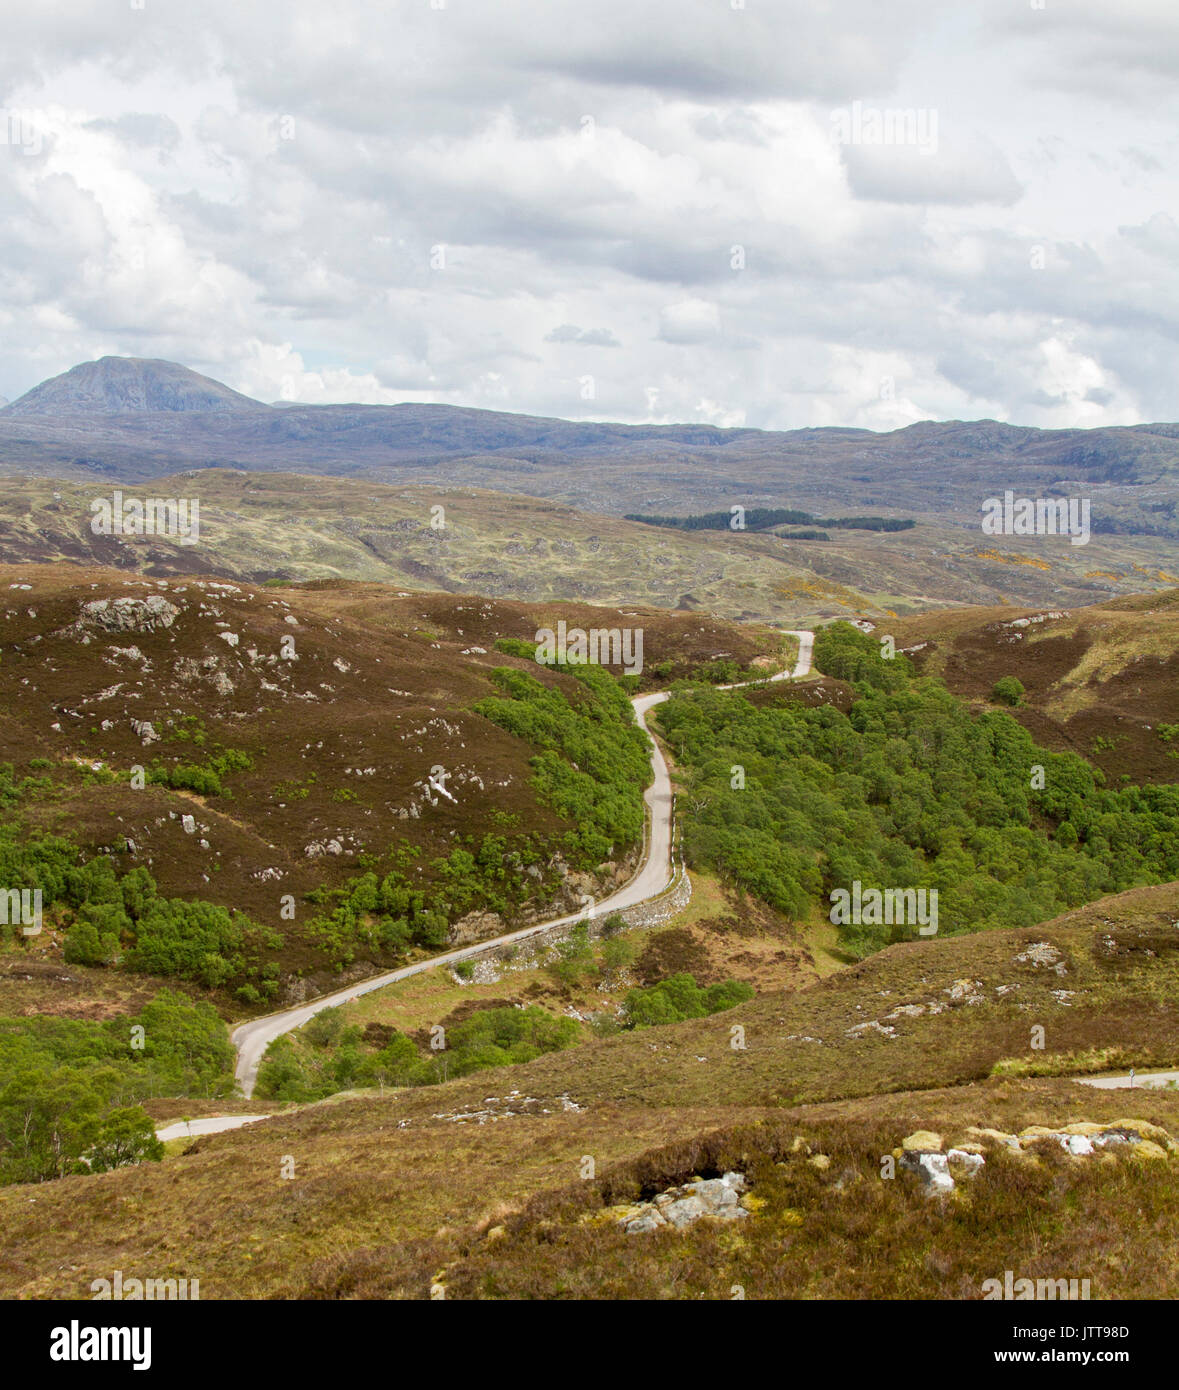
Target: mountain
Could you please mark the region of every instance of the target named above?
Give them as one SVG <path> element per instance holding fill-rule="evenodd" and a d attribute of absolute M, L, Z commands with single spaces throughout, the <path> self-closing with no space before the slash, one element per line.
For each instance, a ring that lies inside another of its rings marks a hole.
<path fill-rule="evenodd" d="M 679 515 L 741 505 L 798 507 L 822 515 L 868 511 L 912 516 L 979 531 L 981 504 L 1010 487 L 1018 497 L 1089 496 L 1095 534 L 1146 538 L 1140 563 L 1163 563 L 1158 542 L 1179 538 L 1179 425 L 1163 423 L 1100 429 L 1041 430 L 990 421 L 923 422 L 887 433 L 841 428 L 770 431 L 691 424 L 648 426 L 557 419 L 431 404 L 267 406 L 174 364 L 107 358 L 68 371 L 0 411 L 0 472 L 135 483 L 197 466 L 362 477 L 384 482 L 479 487 L 551 498 L 596 512 Z"/>
<path fill-rule="evenodd" d="M 35 387 L 5 409 L 9 416 L 51 418 L 83 413 L 117 416 L 153 412 L 191 413 L 265 410 L 263 405 L 181 365 L 163 360 L 107 356 L 75 367 Z"/>

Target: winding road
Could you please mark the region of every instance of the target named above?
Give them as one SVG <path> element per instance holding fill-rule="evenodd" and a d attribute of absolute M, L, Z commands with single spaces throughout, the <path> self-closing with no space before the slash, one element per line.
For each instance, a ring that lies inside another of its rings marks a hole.
<path fill-rule="evenodd" d="M 236 1079 L 245 1097 L 252 1095 L 263 1056 L 270 1042 L 304 1024 L 322 1010 L 337 1006 L 412 976 L 479 955 L 492 946 L 509 944 L 584 919 L 587 911 L 583 910 L 518 930 L 378 975 L 298 1006 L 244 1022 L 231 1035 L 237 1052 Z M 670 773 L 662 753 L 646 723 L 646 716 L 654 706 L 670 698 L 668 691 L 634 697 L 632 701 L 639 726 L 651 737 L 653 782 L 645 794 L 649 831 L 646 853 L 637 873 L 621 888 L 593 906 L 595 917 L 631 907 L 661 894 L 672 881 L 672 797 Z M 798 659 L 793 670 L 768 677 L 770 681 L 799 678 L 810 673 L 813 654 L 814 632 L 793 630 L 786 633 L 799 639 Z M 222 1128 L 231 1128 L 247 1121 L 239 1117 L 213 1117 L 230 1121 Z M 194 1126 L 212 1124 L 213 1120 L 193 1121 Z M 187 1133 L 182 1124 L 172 1138 Z M 203 1128 L 200 1133 L 218 1132 L 212 1128 Z M 730 684 L 719 689 L 740 688 Z"/>
<path fill-rule="evenodd" d="M 1114 1076 L 1100 1077 L 1074 1078 L 1082 1084 L 1104 1089 L 1132 1088 L 1136 1089 L 1161 1088 L 1179 1084 L 1179 1071 L 1162 1071 L 1158 1072 L 1123 1074 Z"/>
<path fill-rule="evenodd" d="M 267 1115 L 221 1115 L 188 1120 L 181 1120 L 156 1130 L 156 1136 L 162 1143 L 175 1139 L 200 1136 L 234 1129 L 269 1118 Z"/>

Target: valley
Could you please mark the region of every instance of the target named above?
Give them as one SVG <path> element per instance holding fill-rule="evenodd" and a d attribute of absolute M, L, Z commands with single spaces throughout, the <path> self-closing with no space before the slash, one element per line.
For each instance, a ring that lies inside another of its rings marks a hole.
<path fill-rule="evenodd" d="M 396 416 L 408 464 L 312 474 L 258 464 L 165 470 L 121 451 L 118 477 L 95 486 L 93 465 L 0 478 L 0 887 L 40 895 L 35 931 L 11 915 L 0 945 L 0 1219 L 12 1236 L 0 1258 L 0 1297 L 75 1298 L 109 1265 L 199 1281 L 201 1299 L 500 1298 L 984 1298 L 993 1269 L 1040 1274 L 1076 1264 L 1099 1298 L 1158 1297 L 1169 1285 L 1179 1143 L 1174 957 L 1179 934 L 1178 590 L 1170 540 L 1127 511 L 1081 547 L 1034 537 L 982 538 L 950 487 L 933 508 L 893 477 L 885 493 L 841 489 L 839 515 L 913 517 L 912 527 L 793 536 L 790 519 L 745 532 L 646 524 L 622 510 L 683 517 L 732 505 L 796 505 L 831 521 L 806 443 L 778 491 L 757 489 L 759 437 L 580 428 L 558 451 L 611 485 L 610 499 L 553 483 L 535 455 L 525 496 L 455 452 L 469 428 L 499 429 L 498 449 L 541 438 L 543 421 L 463 419 L 432 413 L 442 451 L 419 481 L 422 417 Z M 120 451 L 167 414 L 178 439 L 264 437 L 271 409 L 159 363 L 122 375 L 101 364 L 78 380 L 84 429 Z M 608 457 L 675 449 L 689 472 L 706 450 L 744 451 L 736 496 L 725 479 L 627 492 Z M 194 534 L 96 534 L 89 519 L 115 489 L 125 498 L 190 498 Z M 833 902 L 875 888 L 932 904 L 932 916 L 837 918 Z M 61 389 L 0 411 L 3 429 L 60 430 Z M 1125 1254 L 1146 1211 L 1158 1260 L 1145 1272 Z M 1012 1246 L 1012 1219 L 1033 1193 L 1035 1256 Z M 885 1263 L 852 1255 L 869 1233 L 893 1252 Z M 857 444 L 878 462 L 900 457 L 884 440 Z M 576 634 L 605 635 L 582 663 Z M 1028 451 L 1000 430 L 990 446 Z M 1147 485 L 1119 463 L 1127 490 Z"/>

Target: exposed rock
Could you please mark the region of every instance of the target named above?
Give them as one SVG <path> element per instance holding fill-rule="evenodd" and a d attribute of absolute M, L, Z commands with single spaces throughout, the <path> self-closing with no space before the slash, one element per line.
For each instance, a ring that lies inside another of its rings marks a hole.
<path fill-rule="evenodd" d="M 1087 1136 L 1078 1134 L 1064 1134 L 1059 1136 L 1059 1141 L 1066 1152 L 1074 1156 L 1088 1156 L 1094 1152 L 1094 1141 Z"/>
<path fill-rule="evenodd" d="M 942 992 L 947 994 L 952 1002 L 973 1002 L 982 998 L 979 992 L 982 988 L 982 982 L 970 979 L 958 979 Z"/>
<path fill-rule="evenodd" d="M 1114 1121 L 1105 1128 L 1121 1130 L 1144 1139 L 1150 1139 L 1164 1145 L 1174 1142 L 1166 1130 L 1151 1122 L 1140 1119 L 1128 1119 L 1122 1118 Z"/>
<path fill-rule="evenodd" d="M 78 631 L 86 627 L 96 627 L 109 632 L 133 631 L 146 633 L 171 627 L 181 610 L 158 594 L 153 594 L 144 598 L 124 597 L 89 601 L 82 604 L 80 616 L 73 628 Z"/>
<path fill-rule="evenodd" d="M 936 1132 L 919 1130 L 902 1139 L 902 1149 L 906 1151 L 940 1151 L 943 1143 L 942 1135 Z"/>
<path fill-rule="evenodd" d="M 340 841 L 336 839 L 331 839 L 326 842 L 314 841 L 305 846 L 304 853 L 306 857 L 317 858 L 329 854 L 336 856 L 343 854 L 343 847 Z"/>
<path fill-rule="evenodd" d="M 896 1029 L 889 1025 L 882 1024 L 876 1020 L 870 1020 L 852 1027 L 845 1031 L 845 1036 L 851 1038 L 859 1037 L 870 1031 L 891 1038 L 896 1037 Z"/>
<path fill-rule="evenodd" d="M 947 1194 L 955 1189 L 955 1182 L 949 1171 L 947 1156 L 941 1153 L 908 1150 L 902 1155 L 901 1166 L 906 1169 L 917 1172 L 928 1194 L 933 1195 Z"/>
<path fill-rule="evenodd" d="M 1030 964 L 1036 967 L 1052 967 L 1058 975 L 1065 975 L 1068 970 L 1060 950 L 1049 942 L 1035 942 L 1028 946 L 1025 951 L 1012 958 L 1019 963 Z"/>
<path fill-rule="evenodd" d="M 448 937 L 450 944 L 458 946 L 474 943 L 485 939 L 502 935 L 506 929 L 506 925 L 501 917 L 496 913 L 474 911 L 459 919 L 451 926 Z"/>
<path fill-rule="evenodd" d="M 751 1213 L 742 1203 L 747 1184 L 743 1174 L 731 1171 L 716 1179 L 700 1179 L 660 1193 L 650 1202 L 609 1209 L 607 1215 L 618 1222 L 627 1233 L 640 1233 L 664 1227 L 682 1229 L 703 1218 L 726 1220 L 747 1218 Z"/>

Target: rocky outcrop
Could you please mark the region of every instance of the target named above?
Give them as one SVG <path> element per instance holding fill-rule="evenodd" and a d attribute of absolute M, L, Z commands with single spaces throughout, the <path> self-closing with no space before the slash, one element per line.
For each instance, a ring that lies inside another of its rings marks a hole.
<path fill-rule="evenodd" d="M 1003 1149 L 1032 1158 L 1042 1148 L 1059 1148 L 1072 1157 L 1084 1158 L 1103 1153 L 1122 1153 L 1144 1159 L 1165 1161 L 1171 1155 L 1179 1155 L 1179 1144 L 1162 1128 L 1142 1119 L 1122 1119 L 1106 1123 L 1083 1121 L 1056 1128 L 1032 1124 L 1015 1135 L 991 1128 L 970 1126 L 962 1143 L 946 1148 L 940 1133 L 919 1130 L 905 1137 L 893 1154 L 900 1168 L 918 1176 L 928 1196 L 943 1196 L 954 1192 L 958 1179 L 975 1176 L 986 1164 L 985 1151 Z"/>
<path fill-rule="evenodd" d="M 497 913 L 473 911 L 453 923 L 448 934 L 449 944 L 456 947 L 465 946 L 486 938 L 501 935 L 506 931 L 506 924 Z"/>
<path fill-rule="evenodd" d="M 751 1214 L 752 1200 L 747 1194 L 747 1182 L 744 1175 L 734 1170 L 713 1179 L 698 1179 L 662 1192 L 650 1201 L 608 1208 L 594 1218 L 616 1222 L 628 1233 L 643 1233 L 663 1228 L 682 1230 L 703 1218 L 730 1220 L 747 1218 Z"/>
<path fill-rule="evenodd" d="M 82 604 L 79 617 L 67 633 L 86 636 L 86 630 L 95 628 L 109 632 L 133 632 L 148 633 L 171 627 L 180 612 L 180 608 L 156 593 L 145 597 L 126 597 L 92 600 Z"/>

